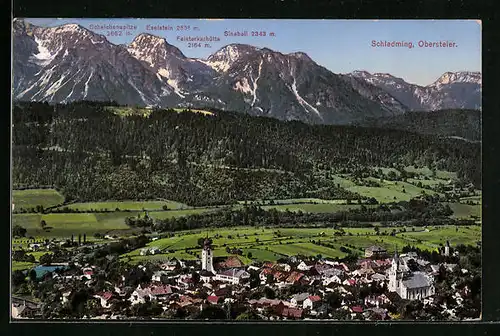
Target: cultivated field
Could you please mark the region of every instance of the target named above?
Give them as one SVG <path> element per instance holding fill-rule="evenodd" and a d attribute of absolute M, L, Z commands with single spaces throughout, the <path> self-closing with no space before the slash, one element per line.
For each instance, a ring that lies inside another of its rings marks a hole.
<path fill-rule="evenodd" d="M 382 187 L 354 186 L 347 188 L 350 191 L 355 192 L 363 196 L 374 197 L 378 202 L 383 203 L 398 201 L 408 201 L 415 197 L 424 194 L 436 194 L 435 191 L 417 187 L 414 185 L 406 182 L 385 180 L 381 181 L 375 178 L 367 178 L 366 180 L 379 183 Z"/>
<path fill-rule="evenodd" d="M 198 257 L 202 249 L 197 244 L 199 238 L 208 236 L 213 240 L 214 256 L 228 255 L 225 247 L 242 249 L 243 253 L 242 258 L 251 253 L 251 260 L 275 260 L 283 256 L 290 256 L 300 254 L 310 256 L 322 255 L 324 257 L 343 257 L 347 253 L 340 251 L 341 247 L 348 248 L 353 253 L 362 255 L 366 247 L 377 245 L 385 248 L 392 253 L 396 248 L 400 250 L 406 245 L 410 245 L 430 251 L 435 250 L 448 239 L 452 245 L 459 244 L 469 244 L 474 245 L 481 240 L 481 230 L 479 226 L 463 227 L 437 227 L 404 227 L 405 232 L 397 232 L 395 236 L 390 236 L 393 227 L 380 227 L 378 236 L 373 228 L 344 228 L 345 235 L 338 235 L 339 231 L 331 228 L 295 228 L 291 229 L 279 228 L 269 228 L 237 227 L 232 229 L 183 231 L 176 233 L 174 237 L 159 239 L 149 243 L 148 247 L 157 247 L 161 250 L 161 254 L 149 256 L 140 256 L 140 249 L 131 252 L 122 256 L 124 259 L 131 258 L 131 262 L 136 262 L 148 260 L 169 259 L 175 257 L 187 257 L 193 259 Z M 319 241 L 333 246 L 333 247 L 314 244 Z M 186 253 L 186 249 L 193 251 L 194 255 Z"/>
<path fill-rule="evenodd" d="M 411 172 L 430 177 L 433 175 L 432 172 L 428 167 L 416 168 L 413 166 L 408 166 L 404 168 L 407 172 Z M 444 171 L 440 170 L 436 170 L 436 174 L 435 177 L 439 179 L 448 181 L 449 180 L 456 180 L 457 178 L 457 174 L 453 172 Z"/>
<path fill-rule="evenodd" d="M 15 203 L 15 209 L 23 208 L 27 209 L 31 208 L 35 208 L 38 204 L 45 208 L 55 206 L 64 202 L 64 196 L 60 194 L 57 190 L 51 189 L 27 189 L 25 190 L 13 190 L 12 194 L 13 200 L 14 205 Z"/>
<path fill-rule="evenodd" d="M 22 262 L 12 261 L 12 271 L 21 270 L 31 269 L 32 267 L 36 266 L 36 264 L 28 262 Z"/>
<path fill-rule="evenodd" d="M 12 219 L 14 225 L 19 225 L 28 230 L 26 236 L 43 237 L 69 238 L 72 234 L 76 235 L 80 234 L 93 235 L 97 233 L 101 234 L 112 233 L 115 231 L 126 231 L 131 229 L 125 223 L 125 217 L 134 217 L 138 215 L 143 215 L 143 211 L 128 211 L 124 212 L 116 211 L 117 212 L 97 213 L 59 213 L 39 214 L 35 213 L 23 214 L 13 214 Z M 154 211 L 148 212 L 149 216 L 156 219 L 162 219 L 185 216 L 197 213 L 201 213 L 214 210 L 210 208 L 198 208 L 196 209 L 162 211 Z M 40 223 L 43 219 L 46 223 L 46 229 L 42 228 Z"/>
<path fill-rule="evenodd" d="M 185 204 L 181 203 L 172 201 L 106 201 L 104 202 L 97 202 L 75 203 L 64 206 L 59 208 L 67 207 L 70 209 L 74 209 L 82 211 L 97 210 L 107 209 L 108 210 L 113 210 L 117 209 L 122 210 L 133 210 L 137 211 L 146 210 L 163 210 L 163 206 L 167 206 L 167 209 L 185 209 L 190 208 Z"/>
<path fill-rule="evenodd" d="M 112 213 L 65 213 L 33 214 L 14 214 L 12 217 L 13 225 L 19 225 L 28 230 L 26 236 L 51 237 L 69 237 L 72 235 L 85 234 L 88 236 L 98 233 L 103 234 L 112 230 L 128 229 L 129 228 L 125 223 L 125 217 L 136 215 L 132 212 L 114 212 Z M 43 219 L 46 223 L 46 227 L 44 230 L 40 224 Z"/>
<path fill-rule="evenodd" d="M 275 209 L 279 211 L 298 211 L 314 213 L 323 213 L 336 212 L 347 211 L 351 209 L 360 208 L 360 205 L 356 204 L 349 205 L 345 204 L 325 203 L 320 204 L 290 204 L 274 205 L 270 205 L 262 206 L 262 208 L 267 210 L 271 209 Z M 367 205 L 367 207 L 372 207 L 371 205 Z"/>
<path fill-rule="evenodd" d="M 238 248 L 243 252 L 239 257 L 245 263 L 250 263 L 254 260 L 276 260 L 282 257 L 300 254 L 309 256 L 342 257 L 346 255 L 345 247 L 352 253 L 362 255 L 365 248 L 372 245 L 379 245 L 391 252 L 406 245 L 412 245 L 421 249 L 434 250 L 449 240 L 451 244 L 474 244 L 481 240 L 481 226 L 462 227 L 385 227 L 380 223 L 368 223 L 378 228 L 378 236 L 374 227 L 358 228 L 344 228 L 343 232 L 330 228 L 264 228 L 248 227 L 214 228 L 175 232 L 174 237 L 157 239 L 149 243 L 150 248 L 154 246 L 161 249 L 161 254 L 141 256 L 140 249 L 133 251 L 122 256 L 123 260 L 133 263 L 144 262 L 151 260 L 165 260 L 174 257 L 185 259 L 198 259 L 201 251 L 197 239 L 208 236 L 213 238 L 214 256 L 224 256 L 229 255 L 225 248 Z M 141 230 L 128 227 L 125 223 L 125 218 L 144 214 L 145 209 L 153 219 L 163 219 L 220 210 L 216 207 L 190 207 L 185 204 L 173 201 L 108 201 L 99 202 L 74 203 L 66 206 L 71 209 L 78 209 L 81 213 L 53 213 L 43 214 L 35 213 L 13 214 L 13 225 L 17 224 L 27 229 L 26 237 L 33 237 L 38 241 L 53 238 L 70 238 L 73 234 L 76 240 L 79 234 L 86 234 L 87 241 L 102 240 L 94 237 L 94 233 L 128 235 Z M 407 183 L 367 178 L 383 185 L 379 187 L 357 186 L 347 175 L 332 175 L 334 180 L 349 190 L 358 192 L 364 196 L 375 197 L 380 203 L 398 200 L 408 200 L 422 193 L 434 193 L 429 190 L 416 187 L 414 184 L 420 182 L 430 185 L 454 178 L 453 174 L 438 172 L 439 177 L 431 177 L 427 180 L 419 179 L 411 180 Z M 359 204 L 346 204 L 346 200 L 328 200 L 313 198 L 298 198 L 258 202 L 265 209 L 276 209 L 280 211 L 298 211 L 314 213 L 338 212 L 360 207 Z M 14 201 L 17 207 L 33 208 L 42 204 L 45 208 L 61 204 L 64 200 L 64 196 L 52 189 L 33 189 L 14 192 Z M 449 204 L 454 212 L 453 217 L 481 220 L 481 196 L 464 197 L 458 202 Z M 28 238 L 13 239 L 14 249 L 28 246 Z M 14 262 L 14 269 L 29 269 L 33 264 Z M 430 170 L 422 168 L 413 170 L 423 174 L 431 174 Z M 32 252 L 37 261 L 46 252 Z M 233 209 L 243 208 L 244 200 L 233 206 Z M 100 213 L 92 211 L 105 209 L 112 211 Z M 387 174 L 393 168 L 383 168 L 382 171 Z M 41 227 L 41 220 L 46 221 L 46 229 Z M 469 201 L 478 202 L 473 205 L 464 204 Z M 392 229 L 396 229 L 396 234 L 391 237 Z M 326 245 L 318 245 L 318 241 Z M 165 204 L 168 210 L 164 210 Z"/>

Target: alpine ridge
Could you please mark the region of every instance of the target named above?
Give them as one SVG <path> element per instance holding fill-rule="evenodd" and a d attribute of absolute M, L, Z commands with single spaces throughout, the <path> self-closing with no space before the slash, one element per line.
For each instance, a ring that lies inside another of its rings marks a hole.
<path fill-rule="evenodd" d="M 114 101 L 120 104 L 143 106 L 213 108 L 243 112 L 253 115 L 273 117 L 284 120 L 299 120 L 311 123 L 334 124 L 349 124 L 369 118 L 391 117 L 403 114 L 409 110 L 429 110 L 446 107 L 450 105 L 473 109 L 480 100 L 480 73 L 447 73 L 429 87 L 420 87 L 407 83 L 388 74 L 384 75 L 359 72 L 343 75 L 334 73 L 316 63 L 304 52 L 283 53 L 269 49 L 242 44 L 230 44 L 221 48 L 205 59 L 189 58 L 164 38 L 144 33 L 137 35 L 130 44 L 114 45 L 103 36 L 76 24 L 68 24 L 49 28 L 37 27 L 17 18 L 13 23 L 13 99 L 21 101 L 44 101 L 55 103 L 83 100 Z"/>
<path fill-rule="evenodd" d="M 433 83 L 427 86 L 423 86 L 407 83 L 404 79 L 383 73 L 370 73 L 366 71 L 355 71 L 346 75 L 349 78 L 365 82 L 383 90 L 396 99 L 412 111 L 429 111 L 445 109 L 481 109 L 481 92 L 482 78 L 481 73 L 464 71 L 460 72 L 446 72 Z"/>

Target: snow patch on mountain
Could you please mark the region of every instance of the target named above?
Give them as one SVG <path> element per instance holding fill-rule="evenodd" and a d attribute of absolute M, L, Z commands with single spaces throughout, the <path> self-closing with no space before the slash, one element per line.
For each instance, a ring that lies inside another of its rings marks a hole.
<path fill-rule="evenodd" d="M 91 72 L 86 82 L 85 81 L 84 97 L 85 98 L 86 98 L 88 94 L 89 84 L 90 81 L 94 73 L 92 70 Z"/>
<path fill-rule="evenodd" d="M 168 70 L 164 68 L 160 68 L 158 71 L 158 74 L 163 77 L 168 79 L 170 75 L 170 74 Z"/>
<path fill-rule="evenodd" d="M 249 84 L 248 79 L 244 77 L 241 80 L 237 81 L 234 87 L 234 89 L 243 93 L 248 94 L 252 93 L 253 92 L 252 89 Z"/>
<path fill-rule="evenodd" d="M 296 85 L 296 81 L 294 77 L 293 79 L 293 83 L 291 85 L 291 90 L 294 94 L 297 100 L 302 107 L 308 112 L 312 111 L 322 118 L 321 114 L 320 113 L 316 108 L 311 105 L 304 99 L 299 95 Z"/>
<path fill-rule="evenodd" d="M 181 88 L 180 90 L 179 84 L 176 80 L 172 79 L 168 79 L 167 82 L 174 90 L 175 93 L 182 98 L 186 98 L 185 97 L 182 93 Z"/>
<path fill-rule="evenodd" d="M 226 72 L 230 67 L 232 63 L 224 60 L 225 61 L 209 61 L 203 62 L 213 68 L 215 70 L 219 72 Z"/>
<path fill-rule="evenodd" d="M 149 105 L 150 103 L 143 92 L 139 89 L 137 87 L 131 80 L 128 80 L 128 82 L 139 94 L 144 104 Z"/>
<path fill-rule="evenodd" d="M 35 37 L 35 41 L 37 45 L 39 53 L 32 56 L 35 58 L 35 61 L 38 65 L 43 66 L 48 64 L 55 58 L 56 54 L 52 54 L 49 50 L 49 49 L 44 46 L 44 40 L 38 39 L 40 38 Z"/>
<path fill-rule="evenodd" d="M 62 87 L 62 81 L 68 76 L 65 74 L 59 78 L 54 84 L 52 84 L 46 92 L 45 98 L 46 97 L 48 97 L 50 95 L 54 95 L 57 90 L 61 87 Z"/>
<path fill-rule="evenodd" d="M 257 87 L 257 83 L 261 75 L 263 60 L 262 58 L 259 63 L 258 74 L 255 80 L 253 80 L 253 76 L 251 74 L 251 78 L 253 83 L 252 95 L 253 93 L 253 100 L 251 104 L 252 108 L 254 105 L 257 97 L 256 95 Z"/>
<path fill-rule="evenodd" d="M 478 72 L 471 72 L 465 71 L 463 72 L 448 72 L 444 73 L 441 77 L 429 86 L 432 87 L 439 87 L 445 85 L 456 83 L 472 83 L 481 85 L 482 81 L 481 74 Z"/>

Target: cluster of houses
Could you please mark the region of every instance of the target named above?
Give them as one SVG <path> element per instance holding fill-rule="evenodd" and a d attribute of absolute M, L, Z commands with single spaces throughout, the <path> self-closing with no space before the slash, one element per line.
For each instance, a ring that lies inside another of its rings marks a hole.
<path fill-rule="evenodd" d="M 328 259 L 314 260 L 301 260 L 296 257 L 289 257 L 288 261 L 255 263 L 245 266 L 237 256 L 227 257 L 219 261 L 214 261 L 210 242 L 205 240 L 200 261 L 191 262 L 175 259 L 158 263 L 149 282 L 131 288 L 124 285 L 125 275 L 120 283 L 110 285 L 114 289 L 94 294 L 94 298 L 99 302 L 105 313 L 99 318 L 126 318 L 112 308 L 113 302 L 126 301 L 132 306 L 154 300 L 162 307 L 165 313 L 174 312 L 181 308 L 188 313 L 196 313 L 213 304 L 223 308 L 233 304 L 244 305 L 264 319 L 270 320 L 285 319 L 303 319 L 334 318 L 334 314 L 327 299 L 330 293 L 337 293 L 341 300 L 339 309 L 350 319 L 390 319 L 391 317 L 386 307 L 402 299 L 423 301 L 424 305 L 432 305 L 434 292 L 434 278 L 438 273 L 440 265 L 433 265 L 413 253 L 390 256 L 380 247 L 371 247 L 366 249 L 365 258 L 358 260 L 355 266 Z M 93 278 L 100 271 L 95 266 L 80 267 L 80 274 L 65 275 L 63 270 L 55 276 L 65 280 L 54 289 L 61 291 L 63 304 L 72 292 L 66 290 L 68 281 L 73 279 L 83 280 L 88 286 L 92 286 Z M 362 300 L 353 294 L 356 288 L 366 287 L 374 283 L 379 285 L 383 292 L 371 293 Z M 295 286 L 304 291 L 292 294 L 285 289 Z M 275 294 L 273 298 L 266 298 L 266 286 Z M 467 293 L 456 291 L 457 301 Z M 445 268 L 452 269 L 458 265 L 445 264 Z M 139 268 L 146 270 L 146 266 L 140 265 Z"/>

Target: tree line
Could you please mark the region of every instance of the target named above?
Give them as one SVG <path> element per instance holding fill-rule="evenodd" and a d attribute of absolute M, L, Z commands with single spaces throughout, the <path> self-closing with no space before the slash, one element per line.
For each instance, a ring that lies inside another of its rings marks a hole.
<path fill-rule="evenodd" d="M 228 208 L 213 212 L 194 214 L 188 216 L 154 220 L 141 218 L 127 218 L 125 222 L 131 226 L 144 227 L 149 227 L 158 232 L 186 230 L 208 227 L 249 226 L 268 226 L 297 227 L 303 225 L 314 225 L 320 227 L 345 226 L 358 227 L 371 226 L 373 222 L 381 222 L 388 226 L 396 226 L 411 225 L 415 226 L 438 225 L 473 225 L 474 221 L 452 219 L 448 217 L 453 213 L 449 205 L 437 202 L 433 203 L 422 200 L 413 200 L 409 202 L 404 201 L 389 205 L 383 204 L 373 207 L 367 207 L 363 205 L 357 208 L 335 212 L 321 213 L 305 213 L 301 211 L 279 211 L 272 208 L 267 210 L 255 205 L 246 206 L 240 209 Z"/>

